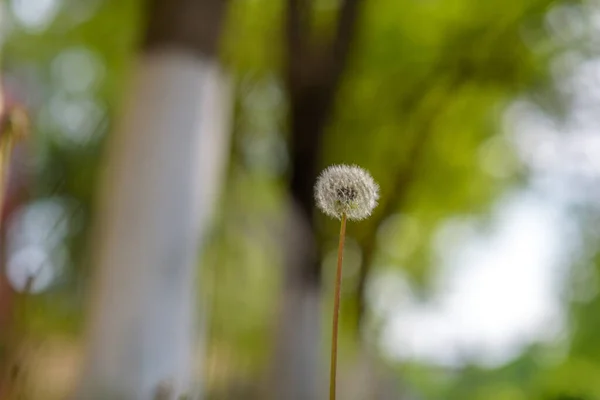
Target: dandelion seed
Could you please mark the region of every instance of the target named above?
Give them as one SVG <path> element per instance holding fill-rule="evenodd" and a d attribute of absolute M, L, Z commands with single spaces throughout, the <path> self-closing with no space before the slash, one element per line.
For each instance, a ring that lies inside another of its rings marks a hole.
<path fill-rule="evenodd" d="M 319 177 L 315 186 L 315 197 L 318 205 L 324 213 L 339 220 L 345 214 L 349 220 L 361 220 L 369 217 L 376 206 L 379 195 L 379 188 L 369 173 L 365 170 L 357 166 L 339 165 L 335 165 L 324 170 Z"/>

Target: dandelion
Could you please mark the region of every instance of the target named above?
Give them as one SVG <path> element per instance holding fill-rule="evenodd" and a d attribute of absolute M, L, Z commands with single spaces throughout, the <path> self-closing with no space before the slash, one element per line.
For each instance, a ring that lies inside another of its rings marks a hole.
<path fill-rule="evenodd" d="M 378 186 L 368 172 L 358 166 L 336 165 L 324 170 L 319 177 L 315 186 L 315 195 L 317 203 L 324 213 L 330 216 L 341 220 L 344 214 L 349 220 L 361 220 L 368 217 L 377 204 L 378 196 Z"/>
<path fill-rule="evenodd" d="M 330 400 L 335 400 L 336 396 L 337 343 L 342 269 L 343 251 L 345 238 L 346 220 L 361 220 L 370 216 L 377 203 L 379 192 L 378 186 L 369 173 L 358 166 L 337 165 L 326 168 L 320 175 L 315 186 L 315 196 L 318 206 L 326 214 L 341 221 L 335 287 L 332 336 L 330 380 Z"/>

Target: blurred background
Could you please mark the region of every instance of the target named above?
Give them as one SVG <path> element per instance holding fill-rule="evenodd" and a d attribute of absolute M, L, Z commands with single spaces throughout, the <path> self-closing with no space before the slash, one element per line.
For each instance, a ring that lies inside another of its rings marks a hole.
<path fill-rule="evenodd" d="M 152 370 L 163 363 L 159 352 L 144 359 L 145 346 L 126 356 L 137 361 L 125 366 L 111 358 L 96 358 L 139 341 L 172 357 L 186 340 L 192 343 L 188 361 L 164 362 L 196 383 L 193 396 L 206 399 L 324 399 L 328 382 L 330 324 L 338 224 L 315 211 L 312 190 L 317 174 L 328 165 L 347 162 L 368 169 L 381 187 L 381 201 L 370 220 L 349 223 L 344 267 L 340 340 L 339 398 L 346 400 L 591 400 L 600 398 L 600 4 L 594 0 L 118 0 L 4 0 L 0 8 L 2 102 L 1 115 L 2 183 L 0 309 L 0 399 L 65 399 L 84 380 L 113 385 L 98 365 L 144 386 L 161 386 Z M 158 248 L 169 232 L 192 244 L 192 271 L 167 289 L 146 283 L 145 275 L 164 273 L 162 265 L 180 262 L 177 245 L 168 258 L 140 256 Z M 156 327 L 169 322 L 164 316 L 192 313 L 195 321 L 147 338 L 153 329 L 130 318 L 141 312 Z M 120 399 L 170 399 L 174 392 L 150 396 L 122 387 Z M 147 211 L 131 216 L 109 211 L 124 204 Z M 196 294 L 170 303 L 169 293 Z M 148 242 L 140 231 L 165 232 Z M 188 155 L 185 139 L 198 144 Z M 83 389 L 76 399 L 95 398 Z M 120 222 L 131 231 L 110 230 Z"/>

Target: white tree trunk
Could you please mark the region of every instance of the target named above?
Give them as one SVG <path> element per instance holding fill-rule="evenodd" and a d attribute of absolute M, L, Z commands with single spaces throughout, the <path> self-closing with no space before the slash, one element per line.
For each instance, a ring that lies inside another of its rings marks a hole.
<path fill-rule="evenodd" d="M 93 260 L 95 271 L 85 368 L 75 398 L 82 400 L 102 399 L 149 400 L 155 398 L 158 387 L 169 387 L 172 398 L 188 391 L 193 380 L 193 345 L 196 329 L 196 278 L 198 245 L 207 227 L 228 151 L 228 125 L 231 102 L 228 82 L 216 63 L 182 51 L 161 51 L 143 55 L 134 70 L 134 78 L 117 131 L 110 142 L 97 222 Z"/>

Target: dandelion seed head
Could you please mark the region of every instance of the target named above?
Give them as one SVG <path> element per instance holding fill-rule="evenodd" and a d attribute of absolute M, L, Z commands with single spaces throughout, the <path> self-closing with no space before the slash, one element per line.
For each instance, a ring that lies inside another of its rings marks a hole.
<path fill-rule="evenodd" d="M 335 165 L 327 168 L 321 173 L 317 180 L 315 187 L 315 197 L 318 207 L 326 214 L 337 219 L 341 219 L 342 215 L 346 214 L 347 218 L 351 220 L 361 220 L 370 216 L 377 203 L 379 196 L 379 187 L 367 171 L 357 166 L 339 165 Z"/>

